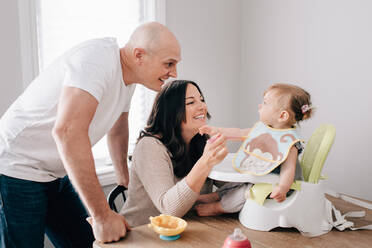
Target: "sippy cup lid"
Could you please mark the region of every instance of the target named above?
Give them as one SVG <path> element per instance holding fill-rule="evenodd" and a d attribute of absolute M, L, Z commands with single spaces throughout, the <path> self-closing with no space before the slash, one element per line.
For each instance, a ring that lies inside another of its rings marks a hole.
<path fill-rule="evenodd" d="M 230 234 L 230 238 L 233 240 L 240 241 L 247 239 L 245 235 L 242 232 L 240 228 L 236 228 L 235 227 L 234 232 L 231 236 Z"/>
<path fill-rule="evenodd" d="M 251 248 L 251 245 L 249 241 L 245 235 L 242 232 L 240 228 L 235 228 L 233 234 L 229 235 L 226 239 L 224 243 L 223 248 Z"/>

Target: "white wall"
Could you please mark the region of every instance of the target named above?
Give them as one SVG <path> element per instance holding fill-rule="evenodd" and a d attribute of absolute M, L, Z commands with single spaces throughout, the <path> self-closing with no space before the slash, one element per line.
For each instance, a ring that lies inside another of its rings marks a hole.
<path fill-rule="evenodd" d="M 302 124 L 304 136 L 308 138 L 310 134 L 320 123 L 333 123 L 336 128 L 336 139 L 323 170 L 329 177 L 328 186 L 334 190 L 367 199 L 372 200 L 371 182 L 372 168 L 372 163 L 370 158 L 372 134 L 370 130 L 372 122 L 371 110 L 372 104 L 372 72 L 371 68 L 372 62 L 372 1 L 366 0 L 314 0 L 310 1 L 298 0 L 252 0 L 242 2 L 242 51 L 240 103 L 240 114 L 243 118 L 239 121 L 242 126 L 250 125 L 257 120 L 257 104 L 261 99 L 262 92 L 270 83 L 281 82 L 297 83 L 312 93 L 313 103 L 317 110 L 313 118 Z"/>
<path fill-rule="evenodd" d="M 20 69 L 21 65 L 20 54 L 20 42 L 19 35 L 18 16 L 17 1 L 11 0 L 0 0 L 0 32 L 1 36 L 0 43 L 0 73 L 1 77 L 0 84 L 0 116 L 5 112 L 8 107 L 22 91 L 22 77 Z"/>
<path fill-rule="evenodd" d="M 223 0 L 168 0 L 166 3 L 166 24 L 176 35 L 181 45 L 182 51 L 182 60 L 178 67 L 178 79 L 189 79 L 198 83 L 205 96 L 209 110 L 212 116 L 211 124 L 223 126 L 236 126 L 239 122 L 238 105 L 240 62 L 240 9 L 241 5 L 240 0 L 227 1 Z M 238 147 L 230 144 L 230 149 L 234 150 Z"/>

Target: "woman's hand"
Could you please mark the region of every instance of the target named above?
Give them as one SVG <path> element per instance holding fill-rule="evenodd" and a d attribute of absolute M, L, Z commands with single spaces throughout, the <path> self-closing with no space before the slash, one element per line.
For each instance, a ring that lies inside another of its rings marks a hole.
<path fill-rule="evenodd" d="M 226 156 L 228 152 L 226 145 L 226 139 L 224 135 L 219 134 L 215 136 L 208 140 L 204 148 L 203 154 L 186 177 L 186 182 L 191 189 L 195 192 L 199 193 L 205 181 L 213 167 L 215 165 L 221 162 Z"/>
<path fill-rule="evenodd" d="M 209 139 L 206 144 L 203 154 L 201 158 L 208 166 L 213 166 L 219 163 L 225 158 L 228 153 L 228 150 L 226 146 L 226 140 L 225 136 L 221 134 L 217 134 Z"/>

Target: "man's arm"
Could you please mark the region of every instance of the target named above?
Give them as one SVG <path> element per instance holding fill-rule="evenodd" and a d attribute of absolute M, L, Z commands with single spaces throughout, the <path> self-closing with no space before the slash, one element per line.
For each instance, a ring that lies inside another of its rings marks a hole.
<path fill-rule="evenodd" d="M 128 112 L 123 112 L 119 118 L 109 132 L 107 136 L 107 141 L 111 158 L 113 162 L 116 173 L 116 179 L 118 185 L 122 185 L 128 188 L 129 179 L 128 168 L 127 164 L 128 142 L 129 135 L 128 120 Z"/>
<path fill-rule="evenodd" d="M 85 91 L 74 87 L 64 87 L 61 94 L 59 103 L 57 116 L 53 130 L 53 136 L 57 146 L 60 155 L 68 175 L 93 219 L 93 230 L 96 239 L 105 242 L 116 240 L 126 235 L 126 224 L 123 216 L 117 214 L 110 210 L 95 172 L 94 161 L 92 153 L 90 140 L 88 135 L 89 127 L 99 102 L 91 95 Z"/>

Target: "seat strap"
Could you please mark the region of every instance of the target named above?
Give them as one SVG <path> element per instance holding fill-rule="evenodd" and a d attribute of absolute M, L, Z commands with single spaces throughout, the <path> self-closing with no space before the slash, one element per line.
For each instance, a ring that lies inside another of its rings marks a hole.
<path fill-rule="evenodd" d="M 365 216 L 365 211 L 354 211 L 348 212 L 343 215 L 342 215 L 340 211 L 336 209 L 332 203 L 327 199 L 326 200 L 326 207 L 328 215 L 328 220 L 331 225 L 340 231 L 344 231 L 345 229 L 356 230 L 364 229 L 368 230 L 372 230 L 372 224 L 360 227 L 355 227 L 353 222 L 347 220 L 345 217 L 356 217 L 360 218 Z M 333 217 L 334 215 L 335 219 L 334 221 Z"/>

